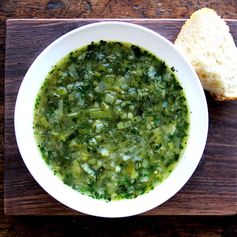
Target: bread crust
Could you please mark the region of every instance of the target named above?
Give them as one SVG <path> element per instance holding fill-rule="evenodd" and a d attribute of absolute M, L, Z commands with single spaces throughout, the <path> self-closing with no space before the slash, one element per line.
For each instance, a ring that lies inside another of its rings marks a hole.
<path fill-rule="evenodd" d="M 211 95 L 214 99 L 214 100 L 219 101 L 232 101 L 237 100 L 237 97 L 227 97 L 223 95 L 217 95 L 210 93 Z"/>

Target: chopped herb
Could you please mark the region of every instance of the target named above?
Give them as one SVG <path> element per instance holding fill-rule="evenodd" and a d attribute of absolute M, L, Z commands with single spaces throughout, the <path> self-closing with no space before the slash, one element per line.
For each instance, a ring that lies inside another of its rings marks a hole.
<path fill-rule="evenodd" d="M 140 47 L 126 43 L 116 42 L 107 42 L 102 40 L 97 43 L 93 42 L 89 45 L 70 53 L 53 67 L 47 76 L 35 100 L 34 123 L 34 133 L 38 146 L 43 158 L 55 175 L 59 176 L 63 182 L 82 193 L 96 199 L 113 200 L 134 198 L 151 190 L 168 176 L 178 161 L 186 144 L 189 125 L 188 109 L 185 96 L 182 88 L 174 73 L 174 67 L 169 68 L 166 63 Z"/>

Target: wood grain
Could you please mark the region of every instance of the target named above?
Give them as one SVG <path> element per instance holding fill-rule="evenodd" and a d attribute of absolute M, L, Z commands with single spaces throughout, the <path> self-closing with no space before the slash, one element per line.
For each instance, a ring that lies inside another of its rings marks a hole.
<path fill-rule="evenodd" d="M 154 216 L 139 216 L 127 218 L 111 219 L 98 218 L 87 216 L 57 216 L 51 217 L 39 216 L 27 216 L 9 217 L 9 216 L 2 222 L 5 224 L 0 225 L 0 237 L 15 237 L 19 236 L 26 237 L 58 237 L 63 236 L 67 237 L 72 236 L 78 236 L 87 237 L 87 236 L 100 237 L 181 237 L 236 237 L 237 229 L 237 221 L 231 217 L 196 217 L 194 216 L 190 217 Z"/>
<path fill-rule="evenodd" d="M 20 1 L 10 0 L 0 0 L 0 237 L 31 237 L 74 236 L 129 236 L 133 237 L 144 236 L 159 236 L 172 237 L 176 236 L 213 237 L 233 237 L 237 236 L 237 220 L 236 216 L 206 217 L 189 217 L 191 216 L 180 217 L 164 216 L 127 218 L 120 220 L 109 220 L 89 218 L 85 216 L 37 217 L 26 217 L 4 216 L 3 211 L 3 133 L 4 101 L 4 72 L 5 50 L 5 19 L 18 18 L 76 18 L 80 17 L 85 18 L 169 18 L 186 18 L 190 16 L 193 11 L 205 6 L 213 8 L 224 18 L 237 19 L 237 0 L 231 0 L 222 1 L 216 0 L 205 0 L 201 1 L 197 0 L 145 0 L 126 0 L 122 1 L 114 0 L 53 0 L 24 0 Z M 88 8 L 88 3 L 93 6 Z"/>
<path fill-rule="evenodd" d="M 13 118 L 15 101 L 17 92 L 24 75 L 32 62 L 43 49 L 55 39 L 69 31 L 78 27 L 98 20 L 85 20 L 9 20 L 7 23 L 6 46 L 5 83 L 5 166 L 4 189 L 4 209 L 6 214 L 13 215 L 78 215 L 78 213 L 62 205 L 49 196 L 34 180 L 26 168 L 18 151 L 14 135 Z M 200 164 L 192 177 L 180 192 L 163 205 L 143 214 L 146 215 L 232 215 L 237 213 L 237 138 L 237 125 L 236 121 L 237 113 L 237 101 L 220 103 L 214 101 L 207 95 L 210 122 L 208 138 L 206 148 Z M 136 20 L 128 20 L 128 21 L 145 26 L 153 30 L 158 32 L 173 42 L 184 20 Z M 228 21 L 232 33 L 237 42 L 237 21 Z"/>
<path fill-rule="evenodd" d="M 0 5 L 2 12 L 2 17 L 13 18 L 20 18 L 24 17 L 33 18 L 41 18 L 45 17 L 50 18 L 101 18 L 185 18 L 189 17 L 191 13 L 200 8 L 205 7 L 209 7 L 214 9 L 224 18 L 230 18 L 237 19 L 237 7 L 236 0 L 217 1 L 213 0 L 201 0 L 203 1 L 195 0 L 161 0 L 157 1 L 151 0 L 125 0 L 121 1 L 117 0 L 61 0 L 33 0 L 35 1 L 29 0 L 18 1 L 12 0 L 1 0 Z"/>

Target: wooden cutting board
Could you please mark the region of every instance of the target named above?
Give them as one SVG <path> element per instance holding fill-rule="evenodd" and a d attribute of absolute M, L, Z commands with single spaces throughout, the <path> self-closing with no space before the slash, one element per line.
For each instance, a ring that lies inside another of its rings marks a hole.
<path fill-rule="evenodd" d="M 17 147 L 14 131 L 14 108 L 17 93 L 22 80 L 28 68 L 41 51 L 53 41 L 60 36 L 80 26 L 94 22 L 101 21 L 105 19 L 78 19 L 56 20 L 43 19 L 41 20 L 17 20 L 8 20 L 6 24 L 6 51 L 5 74 L 5 137 L 4 150 L 5 154 L 4 159 L 5 168 L 4 183 L 4 206 L 5 214 L 12 215 L 76 215 L 80 214 L 66 207 L 55 200 L 46 193 L 34 180 L 24 164 Z M 237 101 L 233 102 L 215 102 L 207 95 L 209 114 L 209 132 L 206 147 L 202 158 L 197 169 L 191 178 L 183 188 L 173 197 L 162 205 L 142 215 L 231 215 L 237 213 Z M 123 20 L 147 27 L 161 34 L 173 42 L 185 20 L 159 19 L 134 19 L 132 20 Z M 227 22 L 230 28 L 236 43 L 237 41 L 237 20 L 228 20 Z"/>

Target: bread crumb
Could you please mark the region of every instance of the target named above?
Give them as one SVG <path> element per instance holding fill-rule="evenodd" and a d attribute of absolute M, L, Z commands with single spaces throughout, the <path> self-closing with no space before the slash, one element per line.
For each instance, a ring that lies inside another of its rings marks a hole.
<path fill-rule="evenodd" d="M 215 99 L 220 101 L 229 100 L 237 100 L 237 49 L 229 28 L 225 21 L 213 10 L 209 8 L 202 8 L 191 15 L 190 19 L 188 19 L 182 27 L 180 32 L 176 39 L 175 44 L 191 63 L 196 71 L 203 86 Z"/>

